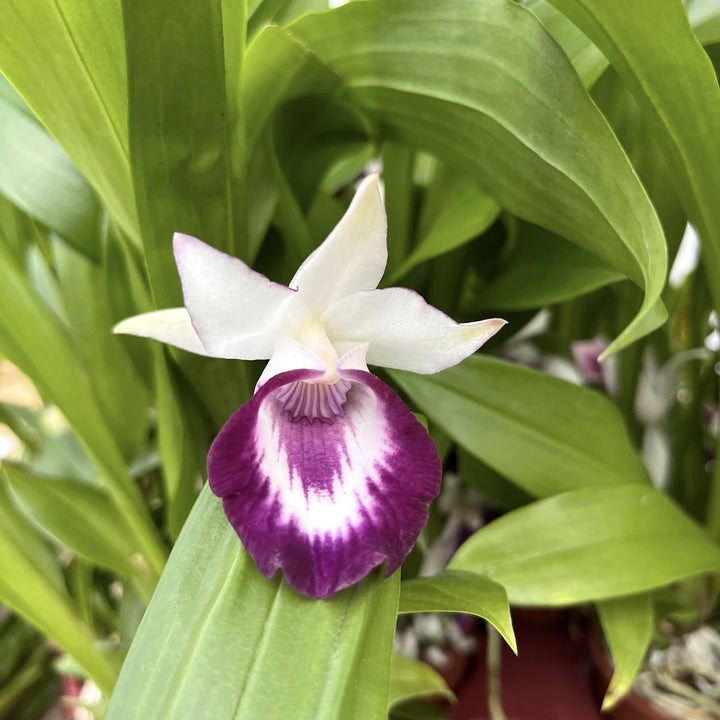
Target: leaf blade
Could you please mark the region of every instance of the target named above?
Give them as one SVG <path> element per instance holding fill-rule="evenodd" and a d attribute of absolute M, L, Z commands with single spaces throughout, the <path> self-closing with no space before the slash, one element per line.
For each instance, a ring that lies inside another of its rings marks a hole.
<path fill-rule="evenodd" d="M 392 639 L 396 613 L 399 576 L 383 581 L 376 575 L 328 601 L 311 601 L 296 594 L 278 578 L 268 580 L 259 575 L 224 516 L 220 502 L 206 486 L 187 522 L 129 653 L 108 711 L 108 720 L 161 716 L 165 718 L 269 717 L 376 718 L 385 717 Z M 287 655 L 293 656 L 297 672 L 287 672 Z M 282 684 L 266 682 L 268 677 L 285 677 Z"/>
<path fill-rule="evenodd" d="M 618 412 L 610 401 L 598 393 L 518 365 L 481 355 L 474 355 L 455 367 L 433 376 L 422 376 L 391 370 L 391 375 L 429 417 L 446 431 L 464 448 L 533 495 L 546 496 L 584 485 L 604 485 L 633 481 L 646 484 L 649 480 L 640 460 L 631 446 Z"/>
<path fill-rule="evenodd" d="M 487 574 L 506 588 L 511 604 L 561 606 L 608 599 L 646 591 L 695 574 L 720 571 L 720 550 L 695 523 L 688 518 L 662 493 L 639 483 L 609 487 L 586 487 L 541 500 L 507 514 L 479 531 L 463 544 L 451 562 L 449 568 Z"/>
<path fill-rule="evenodd" d="M 404 581 L 401 585 L 399 613 L 444 612 L 471 614 L 488 621 L 495 627 L 516 654 L 517 649 L 506 592 L 503 587 L 489 578 L 475 573 L 459 570 L 446 570 L 432 577 L 423 577 Z"/>

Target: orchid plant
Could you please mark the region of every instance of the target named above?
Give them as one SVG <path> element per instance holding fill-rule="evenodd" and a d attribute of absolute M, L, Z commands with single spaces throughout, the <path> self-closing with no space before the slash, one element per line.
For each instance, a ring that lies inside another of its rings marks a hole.
<path fill-rule="evenodd" d="M 386 219 L 376 174 L 364 180 L 344 217 L 328 237 L 298 269 L 288 287 L 275 284 L 243 263 L 189 236 L 175 234 L 174 247 L 186 307 L 153 312 L 124 320 L 114 330 L 157 339 L 198 354 L 242 360 L 270 359 L 256 385 L 254 397 L 230 418 L 210 447 L 207 470 L 209 487 L 222 499 L 226 516 L 263 575 L 271 577 L 282 567 L 286 582 L 306 596 L 324 599 L 365 577 L 373 568 L 383 563 L 386 576 L 395 573 L 411 550 L 428 518 L 427 508 L 441 488 L 441 462 L 431 437 L 393 390 L 369 373 L 366 363 L 423 373 L 436 373 L 467 358 L 506 323 L 500 318 L 458 325 L 411 290 L 395 288 L 376 289 L 387 265 Z"/>
<path fill-rule="evenodd" d="M 720 302 L 720 91 L 717 80 L 720 4 L 715 0 L 393 0 L 355 0 L 331 9 L 325 0 L 96 0 L 7 0 L 0 16 L 0 603 L 0 717 L 34 718 L 62 675 L 64 691 L 109 720 L 413 717 L 415 697 L 451 694 L 440 674 L 414 656 L 405 614 L 474 614 L 517 651 L 510 607 L 584 607 L 596 614 L 616 666 L 605 708 L 629 693 L 659 624 L 685 629 L 717 621 L 720 515 L 717 355 Z"/>

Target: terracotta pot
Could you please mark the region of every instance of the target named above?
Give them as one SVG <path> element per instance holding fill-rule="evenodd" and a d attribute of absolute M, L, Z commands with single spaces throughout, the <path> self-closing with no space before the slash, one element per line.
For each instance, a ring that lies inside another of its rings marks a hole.
<path fill-rule="evenodd" d="M 600 630 L 596 622 L 589 622 L 587 632 L 587 638 L 589 650 L 595 666 L 595 683 L 599 697 L 603 697 L 608 686 L 613 673 L 613 664 Z M 612 711 L 604 714 L 608 720 L 673 720 L 670 716 L 656 708 L 651 702 L 631 691 Z"/>
<path fill-rule="evenodd" d="M 518 643 L 519 654 L 516 658 L 510 649 L 503 645 L 501 660 L 501 684 L 502 704 L 507 720 L 605 720 L 599 710 L 600 704 L 591 681 L 592 664 L 582 633 L 572 630 L 579 627 L 577 616 L 565 611 L 513 611 L 513 620 Z M 446 707 L 448 712 L 455 720 L 489 720 L 486 695 L 485 638 L 482 633 L 478 639 L 478 652 L 471 658 L 466 672 L 454 689 L 459 701 Z"/>

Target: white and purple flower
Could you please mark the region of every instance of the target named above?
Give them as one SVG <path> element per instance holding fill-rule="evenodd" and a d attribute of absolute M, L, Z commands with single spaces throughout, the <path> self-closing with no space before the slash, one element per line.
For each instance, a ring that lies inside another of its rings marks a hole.
<path fill-rule="evenodd" d="M 287 288 L 272 282 L 240 261 L 186 235 L 175 234 L 174 249 L 186 307 L 159 311 L 126 319 L 115 331 L 153 338 L 198 354 L 244 360 L 269 359 L 251 400 L 233 414 L 213 443 L 208 456 L 208 481 L 213 492 L 222 498 L 226 515 L 262 574 L 270 578 L 281 567 L 288 584 L 308 597 L 325 598 L 358 581 L 383 562 L 387 576 L 397 570 L 414 544 L 428 517 L 428 506 L 440 491 L 441 463 L 431 438 L 394 391 L 368 371 L 367 364 L 433 374 L 462 361 L 506 324 L 500 318 L 459 325 L 411 290 L 398 288 L 377 289 L 387 261 L 386 218 L 376 175 L 364 180 L 344 217 L 323 243 L 304 261 Z"/>

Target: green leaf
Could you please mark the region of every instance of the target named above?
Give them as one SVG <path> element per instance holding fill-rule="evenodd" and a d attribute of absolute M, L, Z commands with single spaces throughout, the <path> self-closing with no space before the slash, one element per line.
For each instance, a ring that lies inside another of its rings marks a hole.
<path fill-rule="evenodd" d="M 302 18 L 288 28 L 296 38 L 345 80 L 350 98 L 377 120 L 381 134 L 422 148 L 470 173 L 506 210 L 564 236 L 593 252 L 645 289 L 645 298 L 639 313 L 610 348 L 619 350 L 664 320 L 657 301 L 665 280 L 666 255 L 661 226 L 640 182 L 601 113 L 591 101 L 563 52 L 531 12 L 507 0 L 460 0 L 438 3 L 428 0 L 402 0 L 391 3 L 370 0 Z M 280 32 L 267 29 L 249 49 L 250 56 L 265 34 Z"/>
<path fill-rule="evenodd" d="M 57 564 L 52 562 L 53 572 L 48 573 L 44 564 L 38 563 L 38 548 L 42 546 L 35 530 L 18 515 L 9 503 L 4 484 L 0 480 L 0 601 L 13 609 L 38 628 L 73 657 L 77 662 L 95 681 L 104 693 L 109 693 L 115 681 L 115 669 L 95 646 L 92 635 L 76 614 L 66 593 L 54 579 L 59 576 Z"/>
<path fill-rule="evenodd" d="M 424 376 L 390 370 L 391 375 L 431 420 L 441 426 L 465 449 L 533 495 L 545 496 L 588 485 L 603 485 L 632 482 L 647 483 L 647 475 L 639 458 L 632 448 L 618 411 L 608 398 L 596 392 L 521 366 L 481 355 L 474 355 L 459 365 L 436 375 Z"/>
<path fill-rule="evenodd" d="M 154 362 L 154 373 L 157 398 L 157 424 L 159 453 L 162 461 L 162 470 L 165 487 L 167 507 L 166 520 L 168 533 L 175 540 L 178 536 L 196 497 L 195 484 L 199 474 L 193 450 L 193 439 L 189 423 L 179 399 L 177 389 L 173 382 L 173 374 L 162 347 L 154 344 L 152 349 Z"/>
<path fill-rule="evenodd" d="M 561 47 L 577 72 L 586 88 L 591 88 L 608 67 L 609 63 L 607 59 L 597 47 L 589 40 L 587 36 L 546 0 L 520 0 L 522 4 L 533 12 L 541 21 Z"/>
<path fill-rule="evenodd" d="M 291 589 L 278 577 L 270 581 L 260 575 L 224 516 L 221 503 L 206 487 L 187 521 L 130 650 L 108 710 L 107 720 L 161 718 L 168 720 L 191 717 L 195 720 L 226 718 L 340 718 L 378 719 L 386 717 L 391 650 L 396 617 L 399 573 L 384 581 L 377 571 L 361 583 L 325 601 L 308 600 Z"/>
<path fill-rule="evenodd" d="M 500 209 L 495 201 L 480 189 L 472 177 L 462 173 L 441 169 L 430 188 L 420 217 L 419 242 L 412 252 L 392 276 L 389 282 L 394 282 L 419 264 L 459 247 L 480 235 L 491 226 L 500 213 Z"/>
<path fill-rule="evenodd" d="M 21 209 L 60 234 L 79 251 L 88 257 L 98 261 L 100 255 L 99 238 L 101 226 L 101 207 L 96 195 L 61 147 L 37 122 L 8 97 L 13 90 L 0 75 L 0 85 L 8 85 L 0 96 L 0 192 Z"/>
<path fill-rule="evenodd" d="M 613 130 L 627 152 L 657 211 L 665 232 L 670 257 L 675 256 L 687 223 L 686 215 L 675 190 L 670 172 L 662 152 L 653 134 L 647 113 L 642 112 L 636 101 L 628 91 L 614 69 L 609 69 L 596 84 L 593 89 L 593 98 L 607 118 Z"/>
<path fill-rule="evenodd" d="M 407 254 L 413 233 L 415 197 L 416 191 L 414 184 L 414 168 L 416 156 L 414 149 L 394 142 L 386 142 L 382 148 L 382 175 L 384 187 L 384 201 L 387 217 L 387 233 L 388 259 L 386 269 L 386 275 L 392 276 L 399 263 Z"/>
<path fill-rule="evenodd" d="M 603 286 L 623 279 L 622 274 L 585 250 L 540 227 L 523 223 L 518 233 L 517 241 L 511 254 L 489 284 L 477 293 L 472 300 L 472 308 L 491 308 L 499 310 L 520 310 L 536 308 L 565 301 L 584 294 Z"/>
<path fill-rule="evenodd" d="M 147 561 L 152 569 L 159 574 L 164 563 L 164 549 L 138 491 L 127 471 L 124 459 L 106 422 L 81 363 L 65 331 L 56 318 L 36 294 L 4 243 L 0 242 L 0 311 L 3 321 L 0 325 L 0 351 L 30 377 L 43 396 L 57 405 L 102 470 L 101 478 L 141 546 Z"/>
<path fill-rule="evenodd" d="M 61 571 L 54 553 L 46 541 L 36 530 L 25 516 L 19 512 L 11 497 L 3 470 L 5 466 L 5 460 L 0 467 L 0 521 L 0 525 L 9 542 L 15 546 L 22 549 L 24 554 L 36 569 L 57 592 L 64 593 L 65 587 Z"/>
<path fill-rule="evenodd" d="M 654 633 L 655 625 L 652 599 L 649 593 L 636 595 L 603 601 L 596 606 L 605 637 L 607 641 L 615 668 L 611 681 L 604 697 L 602 706 L 603 712 L 612 709 L 632 688 L 636 676 L 643 662 Z"/>
<path fill-rule="evenodd" d="M 246 119 L 249 155 L 252 165 L 252 153 L 266 128 L 270 126 L 272 117 L 281 105 L 295 98 L 306 97 L 327 97 L 333 95 L 342 85 L 342 79 L 287 31 L 274 27 L 269 27 L 262 31 L 249 46 L 243 70 L 243 105 Z M 252 193 L 252 183 L 247 190 Z"/>
<path fill-rule="evenodd" d="M 693 34 L 681 0 L 640 0 L 630 3 L 620 0 L 550 0 L 571 19 L 607 56 L 642 108 L 652 119 L 656 138 L 663 151 L 679 195 L 691 223 L 697 227 L 701 238 L 705 269 L 715 308 L 720 311 L 720 205 L 717 201 L 717 189 L 720 183 L 720 90 L 712 64 Z"/>
<path fill-rule="evenodd" d="M 486 576 L 460 570 L 446 570 L 437 575 L 407 580 L 402 583 L 399 606 L 399 613 L 437 612 L 466 613 L 485 619 L 495 627 L 516 654 L 517 648 L 506 593 L 503 587 Z"/>
<path fill-rule="evenodd" d="M 0 70 L 21 94 L 42 122 L 68 153 L 77 167 L 90 182 L 126 232 L 137 239 L 138 228 L 133 198 L 128 153 L 126 77 L 123 43 L 123 26 L 119 0 L 101 0 L 91 3 L 78 3 L 73 0 L 8 0 L 3 7 L 3 21 L 0 27 Z"/>
<path fill-rule="evenodd" d="M 18 464 L 3 462 L 2 471 L 14 498 L 21 509 L 38 527 L 41 531 L 90 561 L 126 576 L 134 574 L 137 569 L 132 562 L 132 556 L 137 550 L 122 518 L 105 492 L 84 482 L 73 479 L 39 475 Z"/>
<path fill-rule="evenodd" d="M 685 4 L 688 14 L 688 18 L 697 38 L 704 46 L 720 42 L 720 5 L 714 0 L 687 0 Z"/>
<path fill-rule="evenodd" d="M 324 10 L 329 6 L 327 0 L 261 0 L 249 9 L 248 36 L 253 38 L 265 25 L 272 24 L 281 26 L 306 13 Z"/>
<path fill-rule="evenodd" d="M 239 203 L 232 165 L 233 158 L 230 121 L 226 96 L 225 55 L 222 28 L 222 9 L 220 0 L 191 0 L 152 2 L 141 0 L 123 0 L 122 5 L 127 60 L 129 144 L 133 183 L 150 282 L 158 307 L 182 305 L 180 287 L 172 250 L 172 236 L 175 231 L 197 236 L 226 252 L 243 254 L 246 232 L 235 224 L 233 209 Z"/>
<path fill-rule="evenodd" d="M 119 318 L 114 317 L 110 297 L 111 283 L 120 280 L 121 270 L 115 265 L 111 265 L 105 250 L 100 264 L 93 263 L 56 238 L 51 247 L 62 303 L 75 346 L 78 350 L 106 422 L 127 462 L 135 459 L 147 435 L 147 408 L 150 403 L 149 392 L 142 382 L 127 350 L 126 340 L 112 333 L 112 327 Z M 104 246 L 108 238 L 103 238 Z"/>
<path fill-rule="evenodd" d="M 488 575 L 506 588 L 511 604 L 535 606 L 563 606 L 618 597 L 647 591 L 699 573 L 720 571 L 720 550 L 701 529 L 660 492 L 639 483 L 612 487 L 587 487 L 544 499 L 509 513 L 477 532 L 459 548 L 449 567 Z"/>
<path fill-rule="evenodd" d="M 433 697 L 442 697 L 453 701 L 455 696 L 442 677 L 434 669 L 424 662 L 408 658 L 397 653 L 393 653 L 391 663 L 388 708 L 405 700 L 414 698 Z"/>

